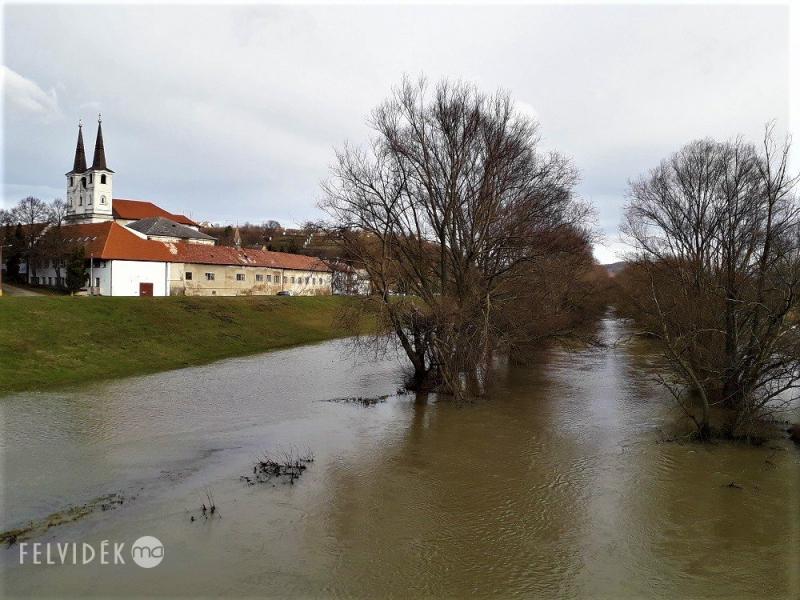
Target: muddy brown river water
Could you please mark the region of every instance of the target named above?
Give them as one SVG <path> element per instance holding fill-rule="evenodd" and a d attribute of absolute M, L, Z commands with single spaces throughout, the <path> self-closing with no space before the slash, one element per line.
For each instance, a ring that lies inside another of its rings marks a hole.
<path fill-rule="evenodd" d="M 537 367 L 500 368 L 489 399 L 467 406 L 394 392 L 403 383 L 400 360 L 354 360 L 343 341 L 317 345 L 55 393 L 21 394 L 2 398 L 2 530 L 35 525 L 25 542 L 131 542 L 143 535 L 155 536 L 164 544 L 164 559 L 156 568 L 142 569 L 128 558 L 125 565 L 20 564 L 20 542 L 0 549 L 0 580 L 3 596 L 108 596 L 427 597 L 497 596 L 610 598 L 649 597 L 800 598 L 800 450 L 783 438 L 759 448 L 723 444 L 659 443 L 674 421 L 675 410 L 647 372 L 649 357 L 628 347 L 549 352 Z M 251 474 L 254 461 L 266 451 L 310 448 L 316 458 L 296 483 L 247 485 L 239 476 Z M 621 322 L 608 318 L 599 325 L 608 341 L 625 333 Z M 329 400 L 389 395 L 373 406 Z M 219 509 L 211 519 L 199 512 L 209 491 Z M 42 520 L 49 515 L 64 523 L 46 529 Z M 109 493 L 125 500 L 119 505 L 107 501 Z"/>

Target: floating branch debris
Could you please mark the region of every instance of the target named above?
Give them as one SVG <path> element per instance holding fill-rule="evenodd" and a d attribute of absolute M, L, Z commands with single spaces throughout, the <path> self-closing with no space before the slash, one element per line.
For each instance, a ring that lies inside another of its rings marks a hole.
<path fill-rule="evenodd" d="M 190 522 L 194 522 L 200 518 L 207 520 L 216 517 L 222 518 L 218 510 L 212 493 L 210 489 L 205 490 L 205 500 L 202 502 L 198 517 L 194 514 L 190 514 Z"/>
<path fill-rule="evenodd" d="M 356 396 L 337 398 L 327 400 L 328 402 L 352 404 L 358 404 L 366 407 L 373 406 L 379 403 L 385 402 L 393 394 L 386 394 L 388 395 L 374 396 Z"/>
<path fill-rule="evenodd" d="M 240 479 L 249 485 L 260 483 L 278 482 L 293 484 L 303 473 L 307 468 L 309 464 L 314 462 L 314 454 L 308 450 L 302 453 L 292 449 L 287 451 L 279 451 L 273 455 L 267 454 L 254 464 L 252 476 L 241 476 Z"/>

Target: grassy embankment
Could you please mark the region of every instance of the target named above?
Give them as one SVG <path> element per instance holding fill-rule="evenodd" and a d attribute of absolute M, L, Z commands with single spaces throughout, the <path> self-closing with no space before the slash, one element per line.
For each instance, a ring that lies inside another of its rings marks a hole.
<path fill-rule="evenodd" d="M 148 373 L 201 364 L 228 357 L 240 356 L 340 337 L 349 334 L 335 325 L 337 310 L 352 299 L 337 297 L 274 297 L 202 298 L 180 297 L 158 298 L 15 297 L 0 297 L 0 395 L 15 391 L 52 388 L 85 382 Z"/>

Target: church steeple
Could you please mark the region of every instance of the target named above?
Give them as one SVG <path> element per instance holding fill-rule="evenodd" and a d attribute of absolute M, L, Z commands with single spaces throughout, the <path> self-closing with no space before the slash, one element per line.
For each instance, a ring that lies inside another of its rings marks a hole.
<path fill-rule="evenodd" d="M 102 122 L 101 115 L 98 115 L 98 128 L 96 141 L 95 145 L 93 162 L 90 170 L 100 170 L 111 171 L 107 166 L 106 161 L 102 131 Z"/>
<path fill-rule="evenodd" d="M 84 172 L 87 170 L 85 153 L 82 131 L 82 122 L 79 120 L 79 129 L 75 154 L 72 172 L 70 173 L 75 174 L 79 174 Z"/>
<path fill-rule="evenodd" d="M 73 170 L 67 174 L 67 219 L 72 222 L 81 223 L 92 223 L 113 220 L 112 195 L 112 180 L 114 173 L 107 167 L 100 115 L 98 115 L 98 130 L 92 166 L 87 170 L 82 133 L 82 123 L 79 127 L 79 134 Z"/>

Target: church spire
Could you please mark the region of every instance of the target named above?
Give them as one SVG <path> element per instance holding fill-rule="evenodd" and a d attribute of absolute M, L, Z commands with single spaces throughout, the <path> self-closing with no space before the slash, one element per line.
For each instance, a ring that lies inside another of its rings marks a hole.
<path fill-rule="evenodd" d="M 106 164 L 102 131 L 102 122 L 101 115 L 98 113 L 98 128 L 96 141 L 95 145 L 93 162 L 90 170 L 103 170 L 110 171 Z"/>
<path fill-rule="evenodd" d="M 75 154 L 72 172 L 76 174 L 85 172 L 87 170 L 85 152 L 82 131 L 82 121 L 79 121 L 79 129 Z"/>

